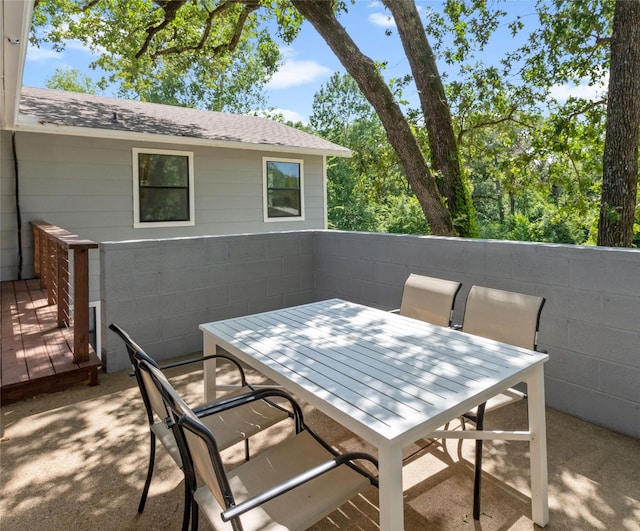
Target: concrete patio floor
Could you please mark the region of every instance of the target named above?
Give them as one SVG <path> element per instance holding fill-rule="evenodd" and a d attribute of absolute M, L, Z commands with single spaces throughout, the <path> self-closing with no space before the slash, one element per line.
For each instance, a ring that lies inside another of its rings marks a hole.
<path fill-rule="evenodd" d="M 182 473 L 160 448 L 145 512 L 139 516 L 136 511 L 146 471 L 148 455 L 148 430 L 135 380 L 123 372 L 101 376 L 98 387 L 85 386 L 12 404 L 2 408 L 1 477 L 0 527 L 3 531 L 76 530 L 157 530 L 180 529 L 183 497 Z M 524 530 L 539 529 L 530 519 L 528 444 L 520 442 L 485 442 L 482 517 L 478 523 L 471 518 L 474 442 L 449 440 L 443 445 L 442 441 L 426 441 L 407 448 L 404 472 L 406 530 Z M 546 530 L 640 530 L 640 441 L 595 426 L 548 408 L 547 415 L 550 522 Z M 372 488 L 314 526 L 314 530 L 377 529 L 377 490 Z M 359 439 L 315 410 L 307 410 L 306 422 L 333 444 L 344 450 L 363 447 Z M 168 374 L 179 391 L 196 406 L 202 393 L 202 372 L 172 369 Z M 520 403 L 491 414 L 486 421 L 489 428 L 526 429 L 526 404 Z M 290 426 L 280 425 L 254 439 L 252 451 L 287 435 Z M 242 447 L 229 449 L 224 456 L 231 462 L 242 460 Z M 201 517 L 200 529 L 211 529 Z"/>

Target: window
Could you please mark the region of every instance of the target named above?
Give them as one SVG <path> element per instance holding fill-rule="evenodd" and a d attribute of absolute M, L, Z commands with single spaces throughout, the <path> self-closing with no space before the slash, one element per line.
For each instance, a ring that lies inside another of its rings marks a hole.
<path fill-rule="evenodd" d="M 264 221 L 287 221 L 295 218 L 300 220 L 304 219 L 304 212 L 303 165 L 303 160 L 263 158 L 264 198 Z"/>
<path fill-rule="evenodd" d="M 195 224 L 194 213 L 193 152 L 170 151 L 133 148 L 134 198 L 134 227 L 149 227 L 186 226 Z"/>

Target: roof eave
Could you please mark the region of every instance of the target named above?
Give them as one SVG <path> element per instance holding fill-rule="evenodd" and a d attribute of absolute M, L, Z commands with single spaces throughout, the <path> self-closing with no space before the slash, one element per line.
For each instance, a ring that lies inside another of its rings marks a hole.
<path fill-rule="evenodd" d="M 2 74 L 2 80 L 0 100 L 1 129 L 10 129 L 16 122 L 18 115 L 19 104 L 24 67 L 27 53 L 29 33 L 33 14 L 33 6 L 34 2 L 30 0 L 21 2 L 2 0 L 1 7 L 2 11 L 1 16 L 2 21 L 0 51 L 0 62 Z"/>
<path fill-rule="evenodd" d="M 180 136 L 170 136 L 157 134 L 115 130 L 68 126 L 49 123 L 33 122 L 21 120 L 19 116 L 17 122 L 11 129 L 15 131 L 48 134 L 53 134 L 142 142 L 151 142 L 155 143 L 215 147 L 234 149 L 250 149 L 258 151 L 272 151 L 305 155 L 335 156 L 346 158 L 352 157 L 353 152 L 347 148 L 339 149 L 332 149 L 314 148 L 274 144 L 261 144 L 244 142 Z"/>

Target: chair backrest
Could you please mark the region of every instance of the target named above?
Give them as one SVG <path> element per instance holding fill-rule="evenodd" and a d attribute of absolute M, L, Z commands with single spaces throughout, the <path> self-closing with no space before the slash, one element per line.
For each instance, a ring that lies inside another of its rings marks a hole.
<path fill-rule="evenodd" d="M 411 274 L 405 282 L 400 310 L 400 314 L 409 317 L 446 327 L 450 325 L 456 296 L 461 287 L 461 282 L 452 281 L 415 274 Z"/>
<path fill-rule="evenodd" d="M 154 360 L 144 353 L 141 347 L 121 328 L 112 322 L 108 327 L 119 336 L 124 341 L 132 366 L 145 407 L 150 425 L 155 423 L 154 413 L 159 420 L 164 420 L 167 414 L 164 403 L 155 386 L 149 385 L 148 378 L 142 374 L 139 365 L 140 362 L 135 353 L 139 352 L 143 355 L 148 363 L 153 365 L 157 368 L 158 366 Z"/>
<path fill-rule="evenodd" d="M 158 367 L 148 361 L 143 352 L 138 352 L 134 355 L 138 360 L 142 375 L 146 382 L 153 386 L 163 401 L 166 409 L 173 423 L 172 427 L 181 453 L 182 462 L 192 469 L 184 471 L 189 477 L 194 470 L 216 498 L 221 507 L 225 508 L 229 506 L 228 501 L 233 499 L 232 491 L 228 483 L 222 459 L 214 436 L 181 397 Z M 182 428 L 186 423 L 187 429 Z"/>
<path fill-rule="evenodd" d="M 522 294 L 474 285 L 469 292 L 466 303 L 462 328 L 465 332 L 525 348 L 534 350 L 537 346 L 537 334 L 541 312 L 545 301 L 543 297 Z"/>

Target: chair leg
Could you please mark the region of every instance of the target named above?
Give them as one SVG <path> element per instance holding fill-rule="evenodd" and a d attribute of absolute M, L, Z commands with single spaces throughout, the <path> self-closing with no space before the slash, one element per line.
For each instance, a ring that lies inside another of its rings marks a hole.
<path fill-rule="evenodd" d="M 191 514 L 193 501 L 190 483 L 185 473 L 184 482 L 185 492 L 182 531 L 188 531 L 189 527 L 190 516 Z M 195 526 L 197 527 L 197 520 Z"/>
<path fill-rule="evenodd" d="M 473 517 L 476 521 L 480 519 L 481 489 L 482 459 L 483 443 L 482 439 L 476 439 L 475 458 L 474 485 Z M 486 404 L 485 402 L 478 407 L 476 421 L 476 430 L 483 430 L 484 413 Z"/>
<path fill-rule="evenodd" d="M 192 498 L 191 506 L 191 531 L 197 531 L 198 529 L 198 521 L 199 517 L 198 508 L 197 502 Z"/>
<path fill-rule="evenodd" d="M 138 513 L 142 513 L 144 509 L 153 473 L 155 458 L 156 442 L 156 438 L 154 433 L 150 430 L 150 453 L 148 469 L 146 478 L 138 508 Z"/>

